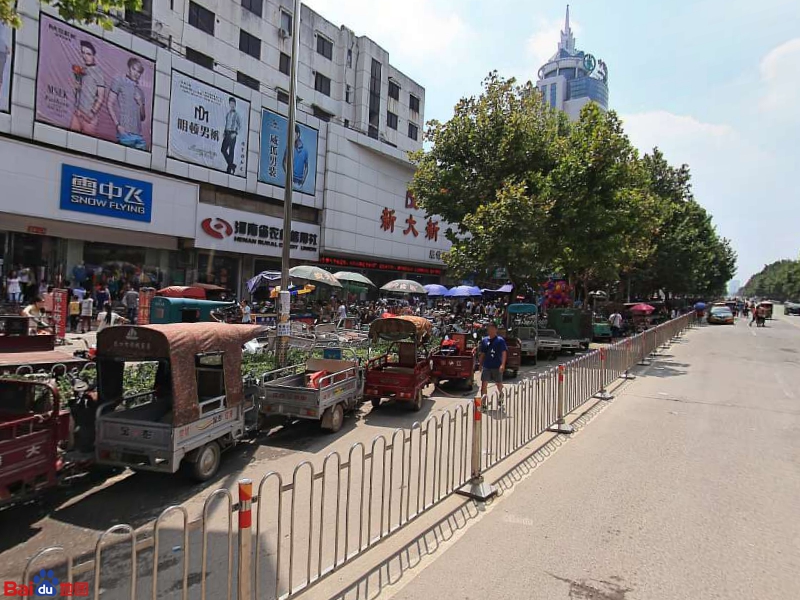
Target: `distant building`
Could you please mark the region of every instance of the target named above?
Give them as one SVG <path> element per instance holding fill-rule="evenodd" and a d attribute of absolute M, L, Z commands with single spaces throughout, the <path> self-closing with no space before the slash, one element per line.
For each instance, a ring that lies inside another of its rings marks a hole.
<path fill-rule="evenodd" d="M 592 100 L 606 111 L 608 107 L 608 71 L 606 63 L 581 50 L 576 50 L 575 41 L 570 25 L 569 16 L 569 6 L 567 6 L 565 25 L 557 51 L 539 70 L 537 86 L 543 96 L 544 101 L 554 108 L 562 110 L 573 120 L 577 119 L 583 106 Z"/>

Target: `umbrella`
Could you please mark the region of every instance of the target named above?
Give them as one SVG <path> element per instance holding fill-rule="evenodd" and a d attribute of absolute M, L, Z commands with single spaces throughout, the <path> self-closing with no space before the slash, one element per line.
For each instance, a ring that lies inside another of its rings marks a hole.
<path fill-rule="evenodd" d="M 397 280 L 393 280 L 381 287 L 381 290 L 389 292 L 408 294 L 421 294 L 426 296 L 427 292 L 423 286 L 416 281 L 404 279 L 399 279 Z"/>
<path fill-rule="evenodd" d="M 366 286 L 375 287 L 375 284 L 370 279 L 363 275 L 358 273 L 352 272 L 341 271 L 333 274 L 333 275 L 338 281 L 366 285 Z"/>
<path fill-rule="evenodd" d="M 652 306 L 644 303 L 640 303 L 631 307 L 631 312 L 649 314 L 651 313 L 656 309 Z"/>
<path fill-rule="evenodd" d="M 703 310 L 705 309 L 707 305 L 705 303 L 701 302 L 697 302 L 694 306 L 695 309 L 698 310 Z"/>
<path fill-rule="evenodd" d="M 341 283 L 330 273 L 319 267 L 307 265 L 303 265 L 290 268 L 289 275 L 293 278 L 301 279 L 312 282 L 324 284 L 336 288 L 342 288 Z"/>
<path fill-rule="evenodd" d="M 506 284 L 497 289 L 487 289 L 485 288 L 481 290 L 484 292 L 489 292 L 501 294 L 507 294 L 512 292 L 513 288 L 513 284 Z"/>
<path fill-rule="evenodd" d="M 248 291 L 252 294 L 259 287 L 264 283 L 267 282 L 267 283 L 281 280 L 281 273 L 277 271 L 263 271 L 251 279 L 246 282 Z"/>
<path fill-rule="evenodd" d="M 448 291 L 447 296 L 452 297 L 464 297 L 481 296 L 482 294 L 480 289 L 475 286 L 467 286 L 463 285 L 454 287 Z"/>
<path fill-rule="evenodd" d="M 444 286 L 437 284 L 429 284 L 424 286 L 424 287 L 427 292 L 429 297 L 446 296 L 449 290 Z"/>

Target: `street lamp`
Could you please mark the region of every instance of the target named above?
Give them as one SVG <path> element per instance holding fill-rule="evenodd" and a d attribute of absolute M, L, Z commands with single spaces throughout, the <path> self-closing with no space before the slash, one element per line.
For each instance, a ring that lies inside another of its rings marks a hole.
<path fill-rule="evenodd" d="M 289 280 L 292 216 L 293 179 L 297 92 L 296 91 L 299 54 L 299 47 L 301 0 L 294 0 L 294 12 L 292 24 L 292 49 L 290 65 L 289 102 L 287 142 L 284 195 L 284 209 L 281 280 L 281 290 L 279 296 L 279 310 L 277 328 L 277 360 L 279 368 L 287 366 L 287 351 L 290 333 L 290 310 L 291 298 L 289 290 Z"/>

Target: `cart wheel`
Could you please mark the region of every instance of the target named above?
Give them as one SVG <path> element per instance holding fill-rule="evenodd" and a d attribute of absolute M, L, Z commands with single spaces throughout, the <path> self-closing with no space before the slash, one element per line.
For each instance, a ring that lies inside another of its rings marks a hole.
<path fill-rule="evenodd" d="M 469 391 L 473 390 L 475 386 L 475 379 L 474 372 L 468 379 L 464 380 L 465 382 L 465 389 Z"/>
<path fill-rule="evenodd" d="M 221 454 L 219 445 L 215 442 L 211 442 L 200 449 L 192 466 L 191 471 L 192 478 L 200 482 L 205 482 L 212 478 L 218 470 L 220 465 L 220 458 Z"/>
<path fill-rule="evenodd" d="M 380 407 L 381 403 L 381 398 L 372 398 L 371 401 L 372 406 L 376 409 Z"/>
<path fill-rule="evenodd" d="M 338 404 L 329 408 L 328 408 L 323 416 L 321 423 L 328 423 L 321 428 L 332 433 L 338 432 L 342 428 L 344 417 L 344 410 L 342 404 Z"/>
<path fill-rule="evenodd" d="M 411 404 L 412 411 L 416 412 L 421 410 L 423 404 L 424 398 L 423 394 L 422 389 L 419 389 L 416 394 L 414 399 Z"/>

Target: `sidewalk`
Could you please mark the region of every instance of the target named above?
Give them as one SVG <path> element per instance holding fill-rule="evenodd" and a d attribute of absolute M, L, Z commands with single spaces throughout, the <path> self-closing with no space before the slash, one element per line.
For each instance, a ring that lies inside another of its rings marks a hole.
<path fill-rule="evenodd" d="M 487 507 L 487 512 L 461 535 L 387 587 L 378 597 L 413 600 L 441 597 L 464 599 L 694 600 L 709 599 L 763 600 L 800 597 L 800 524 L 797 518 L 800 477 L 796 464 L 800 443 L 800 403 L 792 390 L 800 389 L 800 370 L 787 349 L 799 347 L 800 331 L 783 322 L 754 334 L 741 321 L 734 327 L 706 327 L 696 331 L 625 389 L 601 415 L 528 476 Z"/>

